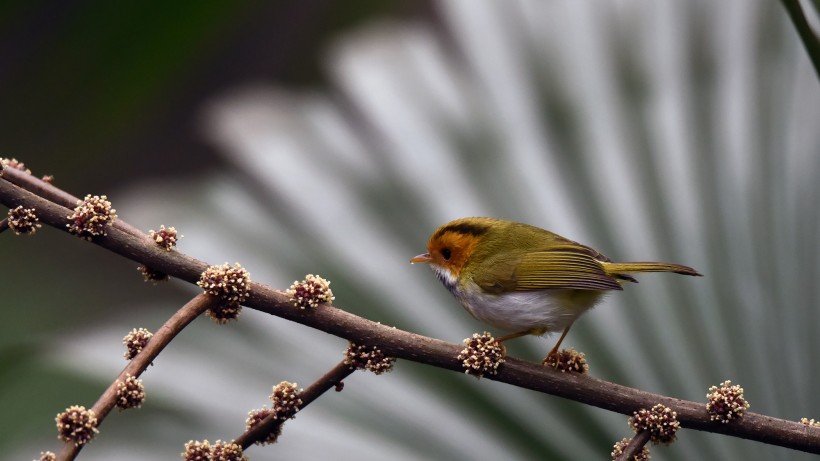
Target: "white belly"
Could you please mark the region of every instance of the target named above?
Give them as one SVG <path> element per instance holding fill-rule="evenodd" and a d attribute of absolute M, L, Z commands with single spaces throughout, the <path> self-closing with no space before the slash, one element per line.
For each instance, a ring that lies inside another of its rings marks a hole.
<path fill-rule="evenodd" d="M 551 332 L 561 331 L 602 299 L 604 293 L 600 291 L 586 290 L 562 289 L 496 294 L 484 293 L 476 286 L 473 290 L 458 290 L 458 293 L 454 293 L 466 310 L 477 319 L 491 326 L 510 332 L 517 332 L 535 329 Z"/>

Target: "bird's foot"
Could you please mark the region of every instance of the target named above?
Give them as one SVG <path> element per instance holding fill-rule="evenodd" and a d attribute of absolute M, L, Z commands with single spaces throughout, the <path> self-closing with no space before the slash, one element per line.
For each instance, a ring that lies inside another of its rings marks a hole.
<path fill-rule="evenodd" d="M 551 367 L 563 372 L 571 372 L 585 374 L 588 372 L 589 367 L 585 358 L 585 354 L 581 352 L 577 352 L 574 348 L 569 349 L 563 349 L 559 351 L 551 351 L 547 356 L 542 363 L 545 366 Z"/>

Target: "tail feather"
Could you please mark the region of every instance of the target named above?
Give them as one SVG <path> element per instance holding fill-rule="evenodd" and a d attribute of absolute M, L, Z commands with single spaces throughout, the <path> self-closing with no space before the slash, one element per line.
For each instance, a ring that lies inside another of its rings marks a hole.
<path fill-rule="evenodd" d="M 625 273 L 638 272 L 671 272 L 685 275 L 698 276 L 702 275 L 692 268 L 687 266 L 669 263 L 651 262 L 634 262 L 620 263 L 604 262 L 603 264 L 605 271 L 608 275 L 627 280 L 635 281 Z"/>

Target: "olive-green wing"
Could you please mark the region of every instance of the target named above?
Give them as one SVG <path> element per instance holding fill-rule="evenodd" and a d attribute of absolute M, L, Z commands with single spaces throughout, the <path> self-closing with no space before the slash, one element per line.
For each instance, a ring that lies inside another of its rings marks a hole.
<path fill-rule="evenodd" d="M 562 248 L 554 250 L 533 251 L 500 260 L 488 261 L 487 265 L 474 276 L 474 281 L 485 290 L 491 292 L 516 291 L 527 291 L 549 289 L 614 290 L 622 290 L 621 285 L 617 280 L 607 274 L 597 259 L 590 254 L 569 248 Z"/>

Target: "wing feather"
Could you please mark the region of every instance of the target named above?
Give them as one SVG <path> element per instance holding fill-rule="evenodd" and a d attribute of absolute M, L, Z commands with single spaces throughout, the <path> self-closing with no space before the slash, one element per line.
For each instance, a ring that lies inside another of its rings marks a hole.
<path fill-rule="evenodd" d="M 576 247 L 562 246 L 556 249 L 526 252 L 515 257 L 500 260 L 488 261 L 488 267 L 478 272 L 480 276 L 474 277 L 474 281 L 484 289 L 490 292 L 517 291 L 528 291 L 550 289 L 613 290 L 622 290 L 620 283 L 611 276 L 607 275 L 597 256 L 585 251 L 581 251 Z"/>

